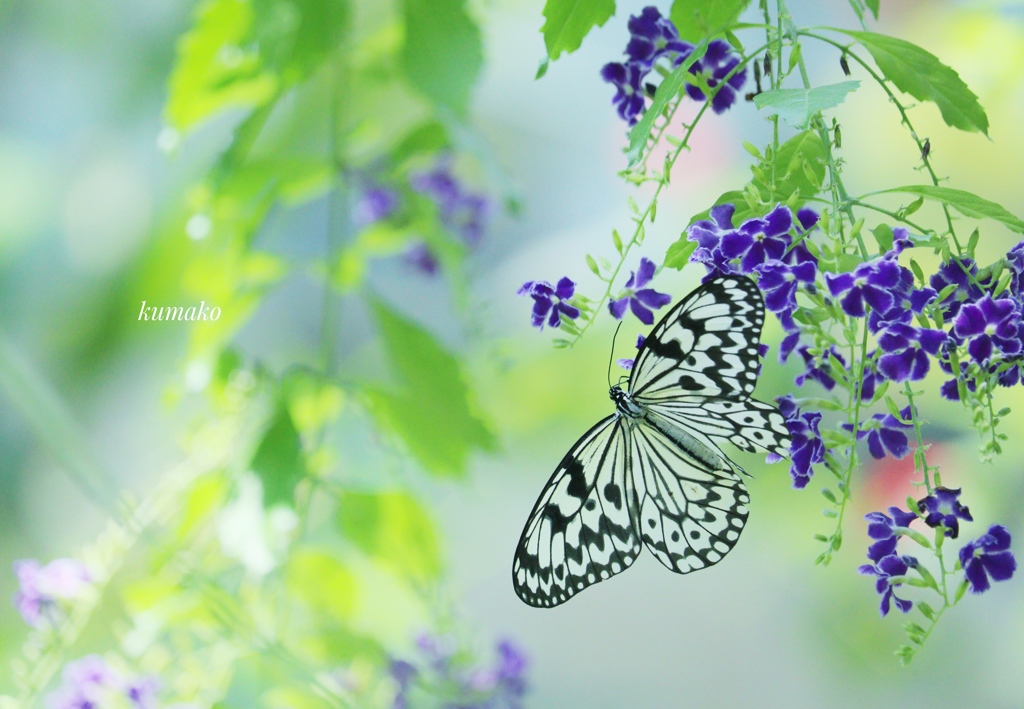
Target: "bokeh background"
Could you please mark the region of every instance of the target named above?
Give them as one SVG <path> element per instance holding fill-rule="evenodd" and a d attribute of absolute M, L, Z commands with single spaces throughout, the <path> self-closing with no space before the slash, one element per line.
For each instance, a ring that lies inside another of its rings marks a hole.
<path fill-rule="evenodd" d="M 374 264 L 370 277 L 376 289 L 469 356 L 481 410 L 501 439 L 499 452 L 475 457 L 465 482 L 421 482 L 445 531 L 447 589 L 465 624 L 486 636 L 512 636 L 531 657 L 529 707 L 862 707 L 883 703 L 909 707 L 1024 707 L 1024 587 L 1018 578 L 964 602 L 945 619 L 910 667 L 899 667 L 891 652 L 904 641 L 900 617 L 879 618 L 872 581 L 855 573 L 867 547 L 863 514 L 906 499 L 911 464 L 869 463 L 857 474 L 854 506 L 846 521 L 844 550 L 829 568 L 813 566 L 820 547 L 811 535 L 828 530 L 816 479 L 803 491 L 792 490 L 784 464 L 768 467 L 750 457 L 752 512 L 742 543 L 714 570 L 678 578 L 646 554 L 631 570 L 553 610 L 528 609 L 513 594 L 509 568 L 523 522 L 555 464 L 580 433 L 610 410 L 604 379 L 612 331 L 598 326 L 572 351 L 556 350 L 529 325 L 529 302 L 514 295 L 523 281 L 571 276 L 592 296 L 599 290 L 582 257 L 610 253 L 610 231 L 628 227 L 627 187 L 615 174 L 624 167 L 624 130 L 597 70 L 620 56 L 626 41 L 625 17 L 646 3 L 621 1 L 617 17 L 588 37 L 581 50 L 552 64 L 544 79 L 533 80 L 543 54 L 541 1 L 495 0 L 476 4 L 485 40 L 485 70 L 472 98 L 472 121 L 500 172 L 480 182 L 493 192 L 515 194 L 523 210 L 497 215 L 470 261 L 470 296 L 460 309 L 442 281 L 411 272 L 398 261 Z M 192 413 L 187 403 L 168 403 L 167 388 L 181 383 L 187 336 L 183 327 L 137 323 L 138 302 L 129 298 L 175 272 L 153 267 L 155 249 L 189 249 L 177 212 L 183 191 L 207 168 L 211 147 L 224 143 L 231 121 L 213 122 L 171 153 L 161 148 L 162 114 L 176 39 L 190 24 L 191 3 L 34 0 L 0 4 L 0 327 L 5 347 L 54 392 L 53 402 L 81 426 L 83 455 L 108 472 L 116 485 L 142 494 L 179 458 L 178 437 Z M 912 110 L 919 134 L 931 138 L 934 163 L 952 186 L 969 189 L 1023 215 L 1024 7 L 1017 2 L 883 2 L 879 31 L 917 42 L 957 69 L 989 113 L 992 139 L 947 129 L 932 105 Z M 7 390 L 0 393 L 0 572 L 17 558 L 68 556 L 102 529 L 106 515 L 84 496 L 38 438 Z M 977 461 L 978 439 L 960 406 L 937 398 L 938 372 L 923 383 L 932 463 L 941 463 L 945 484 L 962 487 L 977 522 L 963 533 L 976 537 L 989 522 L 1000 522 L 1024 540 L 1024 394 L 1001 390 L 1000 404 L 1022 409 L 1003 424 L 1010 436 L 1004 455 L 988 466 Z M 740 141 L 764 145 L 771 125 L 747 102 L 701 123 L 692 152 L 680 162 L 641 253 L 658 261 L 693 215 L 748 179 L 749 158 Z M 918 155 L 882 92 L 866 83 L 835 112 L 843 131 L 846 182 L 854 194 L 920 180 Z M 237 339 L 272 367 L 312 359 L 319 322 L 310 279 L 294 278 L 278 287 Z M 316 207 L 271 215 L 260 237 L 269 249 L 288 254 L 298 235 L 322 226 L 325 211 Z M 371 326 L 359 303 L 343 303 L 342 366 L 360 367 L 371 356 L 359 348 Z M 802 24 L 852 24 L 846 2 L 790 2 Z M 0 608 L 0 660 L 17 653 L 25 628 L 11 605 Z M 791 391 L 795 371 L 769 360 L 758 389 L 763 400 Z M 983 227 L 978 261 L 994 261 L 1016 241 L 988 222 Z M 808 48 L 807 57 L 815 82 L 840 80 L 836 52 Z M 655 286 L 679 298 L 697 283 L 699 273 L 664 271 Z M 352 465 L 373 466 L 378 457 L 370 450 L 351 453 Z M 0 599 L 15 591 L 13 574 L 1 572 Z"/>

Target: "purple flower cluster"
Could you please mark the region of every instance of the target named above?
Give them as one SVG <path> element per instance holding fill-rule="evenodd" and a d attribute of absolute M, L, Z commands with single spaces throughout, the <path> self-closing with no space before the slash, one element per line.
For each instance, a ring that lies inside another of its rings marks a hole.
<path fill-rule="evenodd" d="M 910 451 L 909 440 L 905 432 L 913 428 L 913 424 L 903 422 L 892 415 L 879 413 L 860 425 L 857 432 L 857 441 L 867 439 L 869 451 L 874 459 L 883 459 L 887 453 L 898 459 L 905 457 Z M 906 406 L 900 413 L 900 417 L 904 420 L 911 420 L 910 406 Z M 852 430 L 852 424 L 843 424 L 843 429 Z"/>
<path fill-rule="evenodd" d="M 813 464 L 824 462 L 824 445 L 819 432 L 819 425 L 822 415 L 817 412 L 802 412 L 790 394 L 776 399 L 791 437 L 790 450 L 790 472 L 794 487 L 799 489 L 805 487 L 813 475 Z M 769 454 L 768 463 L 775 462 L 780 458 L 774 454 Z"/>
<path fill-rule="evenodd" d="M 517 292 L 519 296 L 528 295 L 534 299 L 532 314 L 532 325 L 542 330 L 546 322 L 549 327 L 556 328 L 560 326 L 562 315 L 574 321 L 580 314 L 580 310 L 569 303 L 575 292 L 576 283 L 567 277 L 562 277 L 555 287 L 545 281 L 529 281 L 523 284 Z"/>
<path fill-rule="evenodd" d="M 60 601 L 67 601 L 76 598 L 92 580 L 88 570 L 83 563 L 74 559 L 65 558 L 54 560 L 42 567 L 35 559 L 14 561 L 13 569 L 19 584 L 19 589 L 13 597 L 13 603 L 27 624 L 37 628 L 46 620 L 53 621 L 57 619 Z"/>
<path fill-rule="evenodd" d="M 47 697 L 47 706 L 53 709 L 97 709 L 101 707 L 114 706 L 136 709 L 158 709 L 157 696 L 159 684 L 155 678 L 147 676 L 130 678 L 123 675 L 108 665 L 104 659 L 96 655 L 91 655 L 66 665 L 63 672 L 61 686 Z"/>
<path fill-rule="evenodd" d="M 419 681 L 431 688 L 431 693 L 446 700 L 440 705 L 447 709 L 519 709 L 527 690 L 526 674 L 528 659 L 512 641 L 504 640 L 498 643 L 496 649 L 497 660 L 492 667 L 465 667 L 456 661 L 455 649 L 449 638 L 429 636 L 425 634 L 417 638 L 416 644 L 422 659 L 421 666 L 399 659 L 391 661 L 390 673 L 397 687 L 392 709 L 405 709 L 414 705 L 410 700 Z"/>
<path fill-rule="evenodd" d="M 601 70 L 601 77 L 616 88 L 613 102 L 620 117 L 631 125 L 636 123 L 645 110 L 645 79 L 660 58 L 666 58 L 672 67 L 678 67 L 694 52 L 694 46 L 680 39 L 676 27 L 653 6 L 643 8 L 640 15 L 631 16 L 628 23 L 630 38 L 626 48 L 627 61 L 607 63 Z M 705 54 L 691 65 L 689 72 L 704 81 L 712 94 L 712 110 L 720 114 L 732 106 L 736 99 L 736 93 L 746 82 L 746 68 L 735 71 L 741 59 L 724 40 L 713 40 L 708 46 Z M 696 101 L 705 101 L 707 97 L 703 89 L 695 83 L 686 86 L 687 94 Z"/>
<path fill-rule="evenodd" d="M 902 578 L 912 569 L 919 567 L 916 558 L 896 554 L 897 541 L 906 533 L 913 521 L 919 519 L 918 514 L 889 506 L 887 515 L 881 512 L 871 512 L 864 517 L 868 522 L 868 536 L 872 540 L 867 553 L 870 563 L 859 568 L 860 573 L 877 577 L 876 590 L 882 597 L 880 607 L 881 615 L 886 616 L 893 602 L 904 614 L 911 609 L 913 602 L 895 597 L 893 589 L 902 583 Z M 1000 581 L 1011 578 L 1016 568 L 1016 562 L 1009 548 L 1011 539 L 1008 531 L 1000 525 L 992 525 L 985 535 L 968 543 L 959 550 L 960 567 L 964 572 L 966 581 L 972 593 L 982 593 L 990 588 L 989 580 Z M 921 516 L 929 527 L 936 528 L 943 527 L 945 537 L 954 538 L 958 536 L 960 520 L 973 521 L 968 509 L 959 502 L 960 491 L 939 487 L 918 503 Z"/>
<path fill-rule="evenodd" d="M 637 272 L 632 272 L 620 297 L 609 302 L 609 311 L 615 319 L 621 319 L 625 314 L 627 306 L 640 321 L 647 325 L 652 325 L 654 321 L 652 309 L 658 309 L 670 303 L 672 299 L 670 296 L 645 287 L 649 284 L 655 274 L 656 266 L 650 259 L 642 257 Z"/>
<path fill-rule="evenodd" d="M 427 197 L 436 205 L 441 222 L 448 231 L 462 240 L 469 247 L 477 246 L 482 237 L 491 208 L 489 200 L 483 195 L 469 192 L 453 173 L 450 156 L 443 156 L 430 170 L 412 174 L 409 179 L 410 186 L 414 191 Z M 418 242 L 412 246 L 407 254 L 407 261 L 425 273 L 433 275 L 438 269 L 437 259 L 425 242 Z"/>
<path fill-rule="evenodd" d="M 715 205 L 710 211 L 710 219 L 697 221 L 687 229 L 687 238 L 698 245 L 689 260 L 704 265 L 707 271 L 705 281 L 722 274 L 757 274 L 759 288 L 764 292 L 766 309 L 776 314 L 786 333 L 779 352 L 780 361 L 784 361 L 799 343 L 799 329 L 793 318 L 797 308 L 796 296 L 799 289 L 812 290 L 818 273 L 817 260 L 803 242 L 804 236 L 818 224 L 819 214 L 806 208 L 797 211 L 796 220 L 790 209 L 784 205 L 778 205 L 764 217 L 750 218 L 737 227 L 733 226 L 734 204 Z"/>

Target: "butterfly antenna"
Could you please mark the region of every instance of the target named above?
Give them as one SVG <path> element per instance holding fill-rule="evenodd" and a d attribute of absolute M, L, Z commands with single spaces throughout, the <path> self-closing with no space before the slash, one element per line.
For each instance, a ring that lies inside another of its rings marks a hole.
<path fill-rule="evenodd" d="M 615 340 L 616 342 L 617 335 L 622 324 L 622 321 L 620 320 L 613 335 L 613 342 L 609 358 L 609 364 L 607 374 L 608 384 L 610 390 L 612 388 L 610 375 L 614 358 Z"/>

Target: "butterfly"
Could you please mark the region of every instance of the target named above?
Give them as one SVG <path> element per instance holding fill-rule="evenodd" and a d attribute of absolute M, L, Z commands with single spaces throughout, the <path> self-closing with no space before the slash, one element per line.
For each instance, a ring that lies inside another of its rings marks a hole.
<path fill-rule="evenodd" d="M 531 606 L 549 607 L 561 604 L 585 588 L 626 570 L 645 546 L 670 570 L 683 574 L 715 565 L 735 546 L 748 516 L 749 495 L 740 474 L 747 474 L 718 447 L 727 442 L 746 452 L 763 451 L 788 458 L 789 432 L 784 418 L 775 407 L 751 398 L 760 370 L 759 340 L 765 317 L 764 300 L 752 279 L 729 275 L 708 281 L 673 307 L 649 334 L 637 354 L 626 388 L 611 386 L 609 394 L 617 409 L 586 432 L 568 451 L 541 492 L 522 533 L 513 561 L 513 586 L 520 599 Z"/>

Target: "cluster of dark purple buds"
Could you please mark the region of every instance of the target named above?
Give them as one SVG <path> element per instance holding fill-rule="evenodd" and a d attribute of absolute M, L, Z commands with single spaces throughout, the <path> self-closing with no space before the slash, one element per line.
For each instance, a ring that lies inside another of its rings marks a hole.
<path fill-rule="evenodd" d="M 601 77 L 616 88 L 613 102 L 620 117 L 631 125 L 635 124 L 646 109 L 646 97 L 656 89 L 646 80 L 661 58 L 672 68 L 680 66 L 694 53 L 694 45 L 681 40 L 676 27 L 669 19 L 662 16 L 657 8 L 648 5 L 638 16 L 631 16 L 628 23 L 630 38 L 626 48 L 626 61 L 607 63 L 601 70 Z M 695 76 L 700 76 L 710 92 L 712 110 L 720 114 L 733 105 L 738 91 L 742 88 L 746 80 L 746 68 L 736 70 L 741 60 L 725 40 L 715 40 L 709 43 L 704 54 L 690 65 L 689 72 Z M 708 100 L 705 91 L 695 83 L 687 83 L 686 93 L 696 101 Z"/>
<path fill-rule="evenodd" d="M 526 672 L 528 660 L 521 650 L 508 640 L 497 643 L 495 664 L 491 667 L 467 667 L 456 661 L 454 648 L 449 638 L 424 635 L 417 637 L 416 644 L 420 656 L 417 664 L 399 658 L 391 661 L 390 674 L 398 688 L 392 704 L 393 709 L 405 709 L 412 705 L 410 701 L 418 684 L 428 688 L 434 697 L 443 697 L 444 701 L 439 705 L 446 709 L 517 709 L 523 706 L 523 699 L 527 691 Z"/>
<path fill-rule="evenodd" d="M 444 156 L 429 170 L 410 174 L 408 185 L 411 190 L 429 199 L 436 207 L 438 216 L 444 228 L 468 247 L 476 247 L 481 240 L 491 211 L 491 203 L 484 195 L 471 192 L 453 173 L 450 156 Z M 361 190 L 353 211 L 353 222 L 360 228 L 393 218 L 401 212 L 402 198 L 400 190 L 394 187 L 369 182 Z M 418 240 L 411 244 L 405 254 L 405 261 L 424 273 L 432 276 L 440 270 L 437 257 L 425 240 Z"/>
<path fill-rule="evenodd" d="M 937 487 L 932 493 L 917 502 L 918 513 L 889 506 L 888 513 L 872 512 L 864 517 L 868 522 L 868 535 L 872 541 L 867 553 L 870 563 L 859 567 L 861 574 L 876 576 L 876 590 L 881 596 L 880 611 L 883 616 L 888 613 L 892 604 L 905 613 L 912 609 L 913 602 L 895 596 L 895 591 L 910 570 L 920 568 L 917 560 L 913 557 L 897 553 L 897 542 L 908 530 L 913 521 L 920 519 L 929 527 L 942 530 L 945 537 L 955 539 L 959 536 L 960 521 L 973 521 L 969 509 L 959 501 L 961 490 Z M 1000 525 L 992 525 L 984 535 L 965 544 L 958 552 L 959 565 L 969 590 L 976 594 L 985 592 L 991 587 L 990 581 L 1002 581 L 1011 578 L 1016 568 L 1015 558 L 1010 550 L 1011 537 L 1007 529 Z"/>

